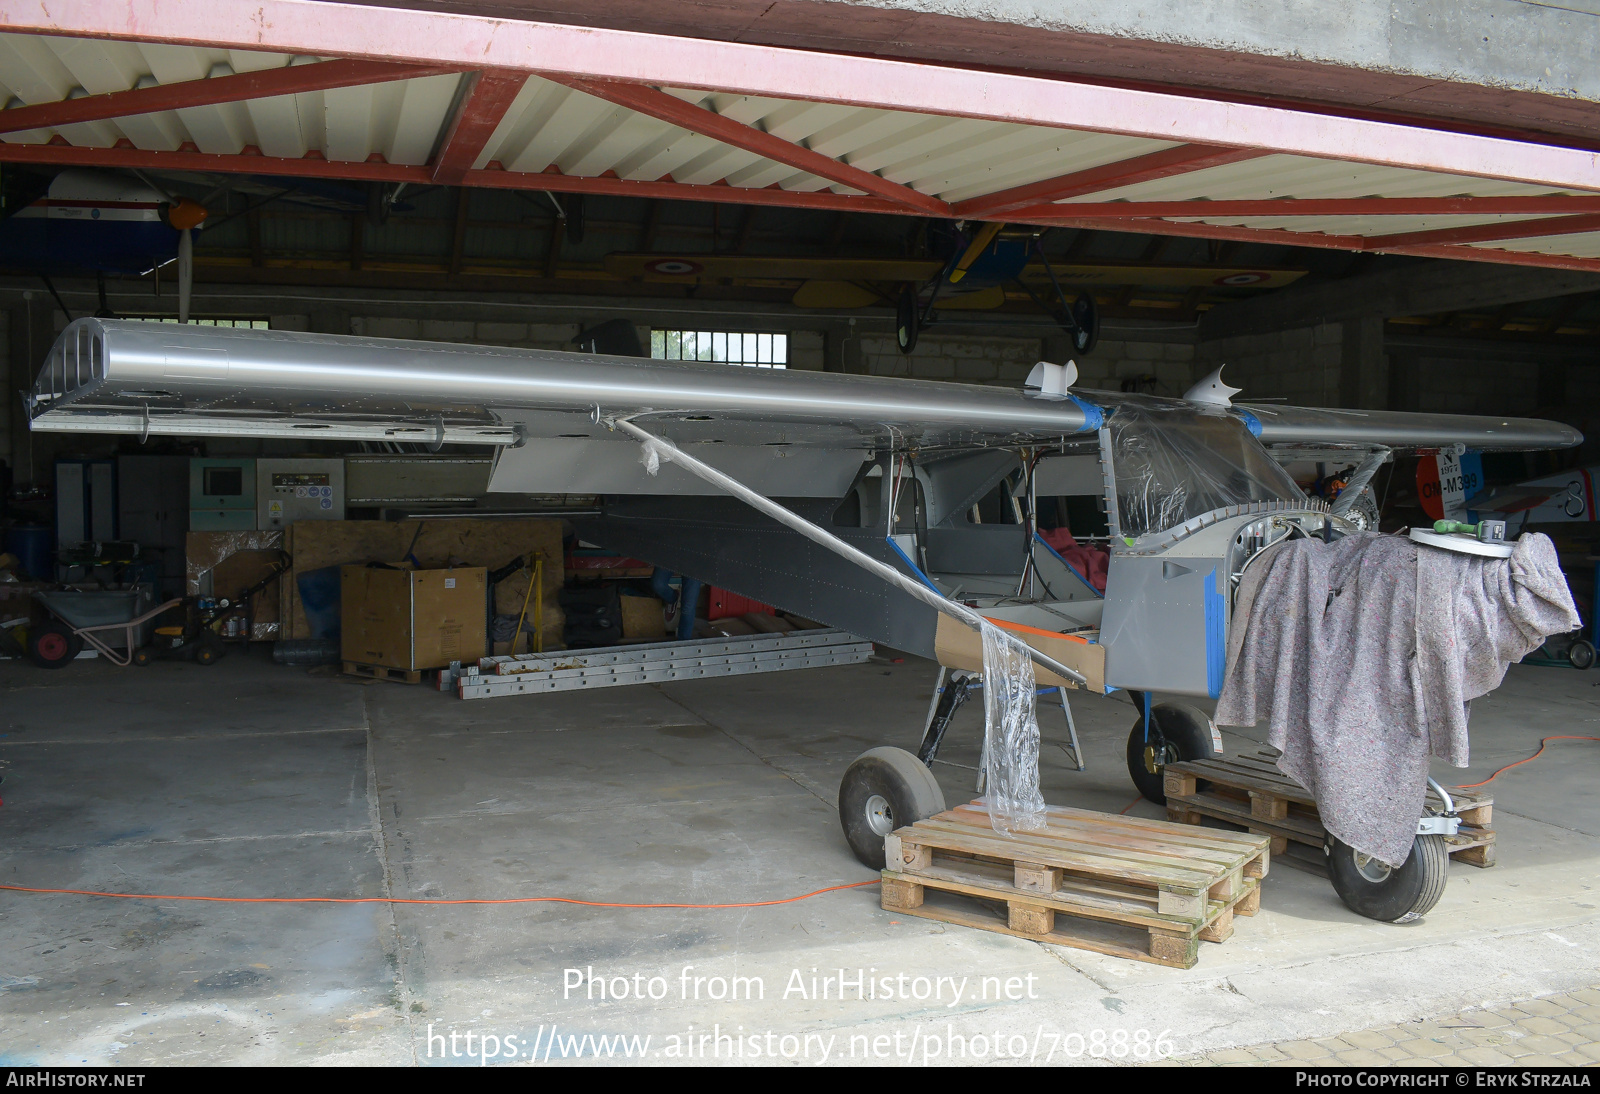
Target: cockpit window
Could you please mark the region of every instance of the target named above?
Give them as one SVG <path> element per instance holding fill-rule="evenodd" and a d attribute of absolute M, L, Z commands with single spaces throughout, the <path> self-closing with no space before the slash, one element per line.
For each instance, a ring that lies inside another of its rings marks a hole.
<path fill-rule="evenodd" d="M 1162 405 L 1140 397 L 1118 398 L 1107 422 L 1112 438 L 1120 530 L 1124 536 L 1138 536 L 1171 528 L 1199 515 L 1228 506 L 1267 501 L 1304 501 L 1303 493 L 1236 415 L 1223 409 Z"/>

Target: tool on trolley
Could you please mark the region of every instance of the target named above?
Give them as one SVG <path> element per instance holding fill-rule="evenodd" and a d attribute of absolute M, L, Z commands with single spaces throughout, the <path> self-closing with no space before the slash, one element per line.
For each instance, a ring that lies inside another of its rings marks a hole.
<path fill-rule="evenodd" d="M 1484 520 L 1474 524 L 1445 520 L 1434 522 L 1433 530 L 1411 529 L 1408 537 L 1415 542 L 1428 546 L 1478 556 L 1503 559 L 1511 557 L 1513 546 L 1506 540 L 1506 522 L 1496 520 Z"/>
<path fill-rule="evenodd" d="M 232 598 L 209 596 L 191 597 L 169 603 L 168 607 L 181 605 L 185 611 L 182 622 L 155 627 L 153 642 L 135 651 L 132 660 L 133 664 L 144 666 L 161 659 L 192 659 L 198 664 L 209 665 L 223 655 L 226 640 L 236 640 L 242 645 L 248 645 L 254 629 L 253 608 L 255 597 L 279 579 L 291 566 L 292 558 L 287 552 L 280 552 L 279 557 L 264 575 L 253 584 L 242 589 Z"/>

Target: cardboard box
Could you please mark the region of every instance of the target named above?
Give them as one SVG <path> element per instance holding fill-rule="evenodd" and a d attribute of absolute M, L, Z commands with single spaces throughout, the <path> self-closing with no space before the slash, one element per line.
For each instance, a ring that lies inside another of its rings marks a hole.
<path fill-rule="evenodd" d="M 628 639 L 663 638 L 667 636 L 665 621 L 665 605 L 656 597 L 622 595 L 619 599 L 622 621 L 623 637 Z"/>
<path fill-rule="evenodd" d="M 1054 634 L 1031 627 L 995 621 L 1015 637 L 1062 664 L 1085 674 L 1090 692 L 1101 693 L 1105 692 L 1104 675 L 1105 647 L 1080 638 Z M 938 616 L 935 640 L 936 659 L 944 667 L 982 673 L 983 669 L 982 640 L 977 632 L 941 612 Z M 1052 686 L 1082 687 L 1034 664 L 1035 682 L 1040 687 Z"/>
<path fill-rule="evenodd" d="M 562 520 L 523 518 L 501 520 L 460 518 L 413 521 L 299 521 L 286 532 L 283 547 L 294 557 L 293 571 L 277 584 L 281 593 L 280 610 L 284 638 L 310 638 L 313 632 L 298 589 L 301 575 L 328 567 L 379 562 L 399 564 L 407 560 L 418 569 L 439 569 L 448 566 L 481 566 L 493 571 L 518 556 L 543 558 L 543 577 L 538 596 L 543 598 L 544 650 L 560 650 L 564 619 L 558 597 L 564 578 L 562 563 Z M 515 574 L 496 585 L 496 614 L 516 614 L 524 601 L 529 584 L 525 573 Z M 530 603 L 529 615 L 535 617 L 534 606 Z"/>
<path fill-rule="evenodd" d="M 341 568 L 341 654 L 344 661 L 411 671 L 446 667 L 451 661 L 474 662 L 486 654 L 487 569 L 478 567 L 435 570 L 415 570 L 346 565 Z"/>

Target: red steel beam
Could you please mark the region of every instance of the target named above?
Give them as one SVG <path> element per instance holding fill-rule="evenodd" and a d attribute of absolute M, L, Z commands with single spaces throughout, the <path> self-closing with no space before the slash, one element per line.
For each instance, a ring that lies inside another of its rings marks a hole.
<path fill-rule="evenodd" d="M 1154 235 L 1167 235 L 1352 251 L 1381 251 L 1389 254 L 1600 272 L 1600 259 L 1528 252 L 1514 252 L 1456 244 L 1435 243 L 1374 246 L 1375 240 L 1359 236 L 1218 225 L 1194 222 L 1103 218 L 1031 218 L 1026 222 L 1040 225 Z"/>
<path fill-rule="evenodd" d="M 666 179 L 651 181 L 621 179 L 614 176 L 567 176 L 555 171 L 528 173 L 492 169 L 468 171 L 463 184 L 478 187 L 588 194 L 655 199 L 705 201 L 744 205 L 770 206 L 895 215 L 915 215 L 920 212 L 900 203 L 873 196 L 843 195 L 827 191 L 791 191 L 775 186 L 758 189 L 737 187 L 726 184 L 685 184 Z"/>
<path fill-rule="evenodd" d="M 142 150 L 123 142 L 110 148 L 77 147 L 64 144 L 30 144 L 0 143 L 0 162 L 183 171 L 258 174 L 368 181 L 406 182 L 422 184 L 431 183 L 431 171 L 428 167 L 369 162 L 328 161 L 319 157 L 292 158 L 272 157 L 247 152 L 238 154 L 213 154 L 187 150 L 169 151 Z"/>
<path fill-rule="evenodd" d="M 903 185 L 692 104 L 651 87 L 550 75 L 551 80 L 592 96 L 824 178 L 934 216 L 950 216 L 951 210 L 947 203 Z"/>
<path fill-rule="evenodd" d="M 955 204 L 953 213 L 962 218 L 990 219 L 1022 208 L 1151 181 L 1260 157 L 1269 153 L 1256 150 L 1192 144 L 1167 149 L 966 200 Z"/>
<path fill-rule="evenodd" d="M 141 150 L 124 143 L 110 148 L 77 147 L 64 144 L 26 144 L 0 143 L 0 162 L 249 174 L 426 184 L 433 181 L 434 168 L 377 162 L 328 161 L 317 157 L 293 159 L 246 153 L 227 155 L 184 150 L 174 152 Z M 916 212 L 901 204 L 876 197 L 817 192 L 794 192 L 775 187 L 760 189 L 678 183 L 670 180 L 638 181 L 609 177 L 566 176 L 557 172 L 527 173 L 487 169 L 465 171 L 460 184 L 478 187 L 664 199 L 807 208 L 846 212 L 907 215 Z"/>
<path fill-rule="evenodd" d="M 446 185 L 459 185 L 474 164 L 527 80 L 527 74 L 518 72 L 488 71 L 469 75 L 470 83 L 463 94 L 434 163 L 433 182 Z"/>
<path fill-rule="evenodd" d="M 1430 230 L 1370 237 L 1364 242 L 1367 250 L 1384 250 L 1392 247 L 1419 244 L 1442 244 L 1449 245 L 1536 238 L 1577 233 L 1600 231 L 1600 213 L 1495 223 L 1448 229 Z"/>
<path fill-rule="evenodd" d="M 1176 217 L 1385 216 L 1508 215 L 1544 215 L 1600 213 L 1600 195 L 1528 195 L 1518 196 L 1391 198 L 1274 199 L 1096 202 L 1074 202 L 1030 205 L 1011 210 L 1010 215 L 1019 220 L 1058 216 L 1136 218 Z"/>
<path fill-rule="evenodd" d="M 224 104 L 249 99 L 411 79 L 462 71 L 458 66 L 404 64 L 361 59 L 340 59 L 201 79 L 0 110 L 0 133 L 21 132 L 193 107 Z"/>
<path fill-rule="evenodd" d="M 1364 237 L 1350 235 L 1217 225 L 1200 222 L 1180 222 L 1145 218 L 1074 217 L 1060 216 L 1032 217 L 1012 219 L 1016 222 L 1059 227 L 1067 227 L 1158 235 L 1268 243 L 1279 245 L 1325 247 L 1358 251 L 1363 249 Z"/>
<path fill-rule="evenodd" d="M 1450 260 L 1483 262 L 1545 268 L 1555 268 L 1594 272 L 1600 272 L 1600 259 L 1532 252 L 1516 252 L 1461 245 L 1413 245 L 1396 252 L 1414 257 L 1441 258 Z"/>
<path fill-rule="evenodd" d="M 476 69 L 499 68 L 655 86 L 673 86 L 1133 136 L 1189 144 L 1221 144 L 1270 152 L 1600 191 L 1600 151 L 1363 118 L 1321 114 L 1275 105 L 1201 98 L 1165 91 L 834 53 L 394 7 L 380 9 L 322 0 L 253 0 L 249 3 L 182 0 L 7 0 L 0 7 L 0 31 L 185 44 L 317 55 L 354 56 Z"/>

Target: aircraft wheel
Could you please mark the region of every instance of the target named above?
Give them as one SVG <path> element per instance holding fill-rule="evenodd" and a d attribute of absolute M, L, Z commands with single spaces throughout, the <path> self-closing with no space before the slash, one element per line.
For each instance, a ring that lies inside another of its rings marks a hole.
<path fill-rule="evenodd" d="M 884 837 L 896 829 L 932 816 L 945 808 L 944 796 L 931 771 L 910 752 L 895 747 L 878 747 L 865 752 L 849 766 L 841 783 L 839 794 L 839 811 L 842 827 L 853 852 L 863 864 L 876 871 L 885 868 Z"/>
<path fill-rule="evenodd" d="M 1155 731 L 1146 738 L 1143 715 L 1135 722 L 1127 741 L 1126 758 L 1130 777 L 1143 797 L 1156 804 L 1166 804 L 1163 769 L 1166 763 L 1222 755 L 1213 742 L 1211 721 L 1200 710 L 1183 704 L 1163 703 L 1151 708 Z"/>
<path fill-rule="evenodd" d="M 1572 644 L 1569 648 L 1567 656 L 1570 664 L 1575 668 L 1581 670 L 1586 670 L 1592 667 L 1596 660 L 1596 647 L 1588 641 L 1579 639 Z"/>
<path fill-rule="evenodd" d="M 1448 878 L 1449 856 L 1444 837 L 1437 835 L 1416 836 L 1408 861 L 1397 869 L 1361 853 L 1329 834 L 1324 848 L 1328 863 L 1330 880 L 1343 903 L 1354 912 L 1379 921 L 1407 923 L 1419 920 L 1436 905 L 1442 895 Z"/>
<path fill-rule="evenodd" d="M 1085 292 L 1078 295 L 1071 307 L 1072 329 L 1067 332 L 1072 336 L 1075 352 L 1086 355 L 1092 352 L 1098 340 L 1100 325 L 1098 306 L 1092 294 Z"/>
<path fill-rule="evenodd" d="M 64 667 L 76 658 L 82 647 L 82 640 L 67 627 L 53 623 L 47 623 L 35 629 L 29 634 L 27 650 L 29 658 L 33 663 L 42 668 L 57 669 Z"/>
<path fill-rule="evenodd" d="M 915 288 L 907 287 L 903 292 L 897 304 L 897 325 L 896 330 L 897 344 L 901 353 L 908 355 L 914 351 L 918 338 L 920 323 L 919 312 Z"/>

